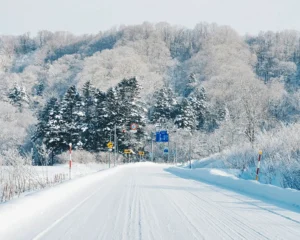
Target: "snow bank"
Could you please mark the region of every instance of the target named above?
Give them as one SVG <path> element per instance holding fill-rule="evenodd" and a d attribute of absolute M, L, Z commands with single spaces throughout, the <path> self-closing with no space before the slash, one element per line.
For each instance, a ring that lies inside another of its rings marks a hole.
<path fill-rule="evenodd" d="M 253 180 L 251 181 L 238 178 L 230 174 L 219 169 L 186 169 L 173 167 L 165 169 L 165 170 L 180 177 L 198 180 L 211 184 L 220 186 L 228 189 L 258 197 L 273 201 L 275 202 L 287 204 L 295 207 L 300 208 L 300 191 L 292 189 L 286 189 L 278 187 L 272 185 L 262 184 L 258 182 Z"/>
<path fill-rule="evenodd" d="M 69 179 L 69 164 L 60 164 L 52 166 L 33 166 L 24 164 L 20 164 L 15 166 L 0 166 L 0 202 L 5 202 L 28 193 L 29 192 L 37 190 L 44 188 L 48 186 L 52 186 L 65 181 Z M 75 162 L 72 166 L 72 179 L 76 178 L 108 168 L 108 164 L 95 163 L 91 163 L 81 164 Z"/>
<path fill-rule="evenodd" d="M 0 204 L 0 236 L 1 232 L 6 230 L 8 230 L 4 228 L 10 228 L 14 229 L 16 223 L 21 222 L 25 222 L 29 219 L 34 219 L 38 215 L 42 215 L 46 213 L 50 209 L 55 209 L 56 206 L 72 206 L 77 201 L 84 197 L 84 193 L 87 189 L 91 192 L 95 191 L 95 185 L 97 185 L 101 179 L 105 178 L 111 175 L 116 173 L 122 167 L 120 166 L 113 168 L 86 176 L 87 177 L 78 178 L 73 180 L 67 181 L 55 187 L 42 190 L 34 193 L 30 193 L 25 197 L 18 199 L 12 200 L 6 203 Z"/>

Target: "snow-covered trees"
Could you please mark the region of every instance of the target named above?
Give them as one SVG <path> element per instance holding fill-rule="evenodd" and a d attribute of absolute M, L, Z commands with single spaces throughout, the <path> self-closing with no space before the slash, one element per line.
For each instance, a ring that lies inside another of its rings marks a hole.
<path fill-rule="evenodd" d="M 61 131 L 63 134 L 63 139 L 64 149 L 68 149 L 69 142 L 70 144 L 71 142 L 75 149 L 81 147 L 83 143 L 82 144 L 81 138 L 82 126 L 82 117 L 85 115 L 82 111 L 82 100 L 80 95 L 75 86 L 71 86 L 66 93 L 61 103 L 60 112 L 62 119 Z"/>
<path fill-rule="evenodd" d="M 196 129 L 196 124 L 197 126 L 196 119 L 195 111 L 194 109 L 191 102 L 187 99 L 185 97 L 179 106 L 178 111 L 177 117 L 176 115 L 175 122 L 174 122 L 178 127 L 179 128 L 184 128 L 192 130 Z"/>
<path fill-rule="evenodd" d="M 26 92 L 26 91 L 25 87 L 21 86 L 19 86 L 16 82 L 14 86 L 9 92 L 8 97 L 9 98 L 11 103 L 19 108 L 20 112 L 21 111 L 24 104 L 28 104 L 29 102 L 29 98 Z"/>
<path fill-rule="evenodd" d="M 254 150 L 259 146 L 259 135 L 281 128 L 282 124 L 287 126 L 299 122 L 300 112 L 300 33 L 296 31 L 263 32 L 255 36 L 242 37 L 230 27 L 204 23 L 197 24 L 194 29 L 162 23 L 152 24 L 146 22 L 140 25 L 123 26 L 93 35 L 76 36 L 67 32 L 57 32 L 41 31 L 34 38 L 28 34 L 17 36 L 0 36 L 0 98 L 3 108 L 0 112 L 2 124 L 12 131 L 12 137 L 6 137 L 8 129 L 3 129 L 0 137 L 4 148 L 16 144 L 19 135 L 18 148 L 25 152 L 32 148 L 31 138 L 24 136 L 27 128 L 29 136 L 32 131 L 28 123 L 20 128 L 20 121 L 7 119 L 16 117 L 34 121 L 30 114 L 38 116 L 37 132 L 44 131 L 33 147 L 46 148 L 47 152 L 54 148 L 54 155 L 66 149 L 70 141 L 77 147 L 92 152 L 104 151 L 116 124 L 119 150 L 129 146 L 138 147 L 145 145 L 146 125 L 163 122 L 182 131 L 194 131 L 193 136 L 206 141 L 205 150 L 199 145 L 194 147 L 205 155 L 233 148 L 241 144 L 250 144 Z M 133 121 L 140 126 L 136 134 L 129 133 L 129 126 Z M 45 111 L 45 121 L 38 115 L 38 111 Z M 145 109 L 150 111 L 147 120 Z M 21 133 L 17 134 L 16 129 Z"/>
<path fill-rule="evenodd" d="M 83 115 L 81 123 L 82 139 L 83 148 L 89 151 L 93 150 L 96 129 L 94 124 L 93 119 L 95 112 L 95 98 L 96 90 L 90 82 L 86 82 L 83 87 L 82 90 L 82 101 Z"/>
<path fill-rule="evenodd" d="M 118 131 L 117 133 L 119 141 L 119 149 L 122 150 L 125 148 L 130 146 L 134 148 L 139 144 L 143 144 L 142 141 L 145 135 L 143 127 L 145 126 L 145 120 L 146 113 L 142 105 L 142 102 L 139 101 L 140 86 L 138 83 L 136 78 L 132 78 L 128 79 L 124 79 L 114 88 L 109 89 L 106 96 L 106 100 L 108 105 L 107 107 L 109 115 L 109 119 L 108 128 L 112 131 L 115 125 L 118 126 Z M 136 123 L 139 127 L 136 134 L 130 134 L 129 130 L 132 123 Z M 125 132 L 121 131 L 125 129 Z"/>
<path fill-rule="evenodd" d="M 155 101 L 153 108 L 151 110 L 151 114 L 150 118 L 154 123 L 159 122 L 163 122 L 172 118 L 174 117 L 172 115 L 177 102 L 176 101 L 175 95 L 171 89 L 166 87 L 163 88 L 154 93 L 154 97 Z"/>
<path fill-rule="evenodd" d="M 53 156 L 67 149 L 70 142 L 73 145 L 75 150 L 81 148 L 91 152 L 104 150 L 107 143 L 110 139 L 115 126 L 119 127 L 117 132 L 118 138 L 119 150 L 121 151 L 129 145 L 134 148 L 138 145 L 143 145 L 145 120 L 146 113 L 138 101 L 137 102 L 140 87 L 137 82 L 136 78 L 122 80 L 118 85 L 104 93 L 93 87 L 89 81 L 85 83 L 82 90 L 82 95 L 78 92 L 75 86 L 70 86 L 60 104 L 56 98 L 51 98 L 40 113 L 38 118 L 39 122 L 36 126 L 36 131 L 33 139 L 38 145 L 45 144 L 47 150 L 51 152 Z M 131 123 L 135 123 L 139 125 L 137 133 L 130 136 L 130 144 L 121 130 L 125 129 L 128 133 Z"/>

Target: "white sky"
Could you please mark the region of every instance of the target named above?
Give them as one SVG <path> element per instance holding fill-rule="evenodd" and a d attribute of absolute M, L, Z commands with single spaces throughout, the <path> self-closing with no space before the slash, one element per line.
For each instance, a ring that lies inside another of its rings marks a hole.
<path fill-rule="evenodd" d="M 154 23 L 163 21 L 192 28 L 199 22 L 206 22 L 210 23 L 214 22 L 221 25 L 229 25 L 241 34 L 250 33 L 255 34 L 262 30 L 273 30 L 294 29 L 300 31 L 300 0 L 0 0 L 0 34 L 21 34 L 30 31 L 33 35 L 40 30 L 58 31 L 57 30 L 69 31 L 76 34 L 91 33 L 96 33 L 102 30 L 106 30 L 112 27 L 121 25 L 140 24 L 146 21 Z"/>

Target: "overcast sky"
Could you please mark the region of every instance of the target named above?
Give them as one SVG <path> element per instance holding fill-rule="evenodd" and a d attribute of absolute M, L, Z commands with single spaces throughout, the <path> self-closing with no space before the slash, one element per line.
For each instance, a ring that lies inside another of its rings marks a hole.
<path fill-rule="evenodd" d="M 235 29 L 241 34 L 249 33 L 256 34 L 261 30 L 265 31 L 270 30 L 276 31 L 286 29 L 295 29 L 300 31 L 300 0 L 0 0 L 0 34 L 21 34 L 25 32 L 31 32 L 33 35 L 40 30 L 58 31 L 57 30 L 69 31 L 76 34 L 91 33 L 96 33 L 102 30 L 106 30 L 114 26 L 136 24 L 140 24 L 145 21 L 156 23 L 163 21 L 192 28 L 199 22 L 206 22 L 210 23 L 214 22 L 221 25 L 229 25 Z"/>

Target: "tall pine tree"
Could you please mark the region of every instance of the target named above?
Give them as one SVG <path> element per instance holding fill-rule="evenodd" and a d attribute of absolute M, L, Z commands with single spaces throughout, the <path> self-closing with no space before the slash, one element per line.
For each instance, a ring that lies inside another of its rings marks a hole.
<path fill-rule="evenodd" d="M 196 89 L 192 92 L 188 98 L 188 101 L 190 101 L 192 108 L 193 108 L 196 119 L 196 126 L 198 130 L 203 129 L 205 126 L 205 122 L 208 114 L 207 105 L 207 101 L 205 90 L 202 86 L 200 89 Z"/>
<path fill-rule="evenodd" d="M 192 104 L 187 98 L 183 98 L 182 102 L 178 105 L 178 114 L 175 119 L 174 123 L 176 124 L 178 128 L 181 128 L 193 130 L 196 129 L 196 125 L 197 125 L 195 110 L 193 108 Z"/>
<path fill-rule="evenodd" d="M 45 144 L 47 150 L 51 151 L 52 165 L 54 162 L 54 156 L 62 151 L 64 146 L 63 141 L 63 136 L 61 130 L 62 118 L 60 114 L 58 102 L 56 98 L 50 98 L 43 109 L 38 116 L 38 124 L 36 125 L 36 129 L 35 133 L 33 137 L 33 141 L 37 144 Z"/>
<path fill-rule="evenodd" d="M 26 92 L 26 91 L 25 87 L 21 86 L 20 86 L 16 83 L 15 83 L 13 88 L 9 90 L 8 97 L 9 99 L 11 104 L 18 107 L 21 112 L 24 105 L 25 104 L 29 104 L 29 98 Z"/>
<path fill-rule="evenodd" d="M 83 144 L 83 148 L 88 151 L 90 151 L 94 150 L 94 147 L 95 143 L 93 142 L 96 137 L 96 131 L 93 119 L 93 115 L 95 114 L 95 94 L 96 90 L 90 82 L 86 82 L 83 87 L 82 92 L 82 108 L 83 114 L 82 118 L 81 127 L 82 132 L 81 137 Z"/>
<path fill-rule="evenodd" d="M 107 98 L 105 93 L 98 90 L 97 90 L 95 94 L 95 109 L 92 120 L 95 130 L 95 134 L 93 138 L 93 147 L 94 151 L 97 151 L 104 150 L 109 137 L 110 129 L 108 128 L 108 124 L 110 120 L 109 115 L 110 115 L 109 111 L 107 107 Z"/>
<path fill-rule="evenodd" d="M 155 102 L 153 109 L 152 107 L 151 119 L 153 123 L 162 122 L 171 119 L 174 111 L 174 107 L 176 106 L 176 98 L 173 92 L 170 88 L 164 87 L 158 91 L 154 94 Z"/>
<path fill-rule="evenodd" d="M 60 113 L 62 117 L 62 126 L 63 142 L 66 150 L 68 147 L 69 143 L 72 143 L 74 149 L 82 147 L 81 135 L 82 129 L 82 119 L 84 115 L 82 111 L 82 104 L 81 97 L 75 86 L 71 86 L 67 91 L 63 99 L 61 104 Z"/>

